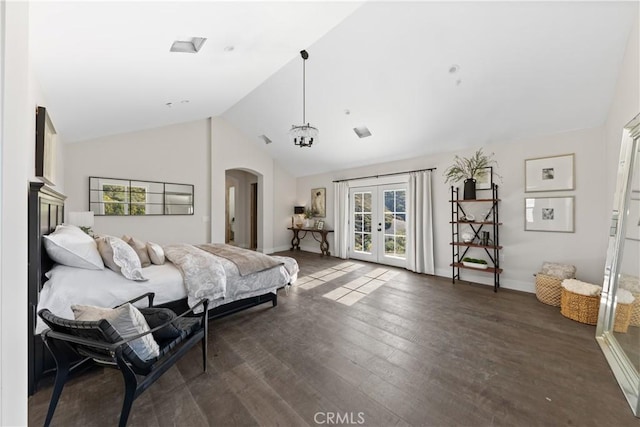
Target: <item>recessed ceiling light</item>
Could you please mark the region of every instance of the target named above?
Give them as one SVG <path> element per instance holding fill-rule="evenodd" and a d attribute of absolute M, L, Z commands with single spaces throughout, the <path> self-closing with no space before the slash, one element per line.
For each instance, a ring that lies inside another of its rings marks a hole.
<path fill-rule="evenodd" d="M 454 64 L 450 66 L 449 71 L 450 74 L 454 74 L 458 72 L 460 68 L 460 66 L 456 64 Z"/>
<path fill-rule="evenodd" d="M 199 52 L 204 43 L 208 39 L 200 37 L 194 37 L 188 40 L 178 40 L 174 41 L 170 49 L 171 52 L 194 53 Z"/>
<path fill-rule="evenodd" d="M 263 140 L 266 143 L 264 144 L 268 144 L 272 143 L 272 139 L 271 141 L 266 135 L 260 135 L 259 138 Z"/>
<path fill-rule="evenodd" d="M 353 129 L 359 138 L 363 138 L 368 137 L 372 135 L 368 128 L 365 126 L 361 126 Z"/>
<path fill-rule="evenodd" d="M 235 47 L 231 45 L 230 46 L 226 46 L 224 49 L 225 52 L 230 52 L 234 51 Z"/>
<path fill-rule="evenodd" d="M 344 112 L 345 115 L 350 115 L 350 113 L 351 113 L 349 109 L 345 109 Z"/>
<path fill-rule="evenodd" d="M 165 105 L 169 108 L 171 108 L 173 104 L 172 102 L 167 102 Z"/>

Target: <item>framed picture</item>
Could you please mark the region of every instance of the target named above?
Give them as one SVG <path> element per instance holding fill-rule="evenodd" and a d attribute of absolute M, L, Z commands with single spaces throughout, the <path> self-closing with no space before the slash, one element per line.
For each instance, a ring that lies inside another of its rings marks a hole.
<path fill-rule="evenodd" d="M 525 231 L 574 232 L 574 196 L 566 197 L 549 197 L 525 198 Z"/>
<path fill-rule="evenodd" d="M 486 167 L 478 170 L 474 177 L 476 181 L 476 190 L 484 190 L 491 189 L 493 184 L 493 167 Z"/>
<path fill-rule="evenodd" d="M 54 185 L 53 181 L 55 174 L 56 136 L 56 131 L 44 107 L 37 107 L 36 116 L 36 134 L 35 138 L 36 142 L 35 161 L 35 176 L 49 184 Z"/>
<path fill-rule="evenodd" d="M 315 217 L 326 218 L 326 188 L 316 188 L 311 190 L 311 209 L 315 212 Z"/>
<path fill-rule="evenodd" d="M 318 230 L 323 230 L 324 228 L 324 222 L 325 221 L 320 220 L 316 221 L 315 228 Z"/>
<path fill-rule="evenodd" d="M 574 168 L 574 154 L 567 154 L 558 156 L 530 159 L 525 160 L 525 192 L 556 191 L 575 189 Z"/>

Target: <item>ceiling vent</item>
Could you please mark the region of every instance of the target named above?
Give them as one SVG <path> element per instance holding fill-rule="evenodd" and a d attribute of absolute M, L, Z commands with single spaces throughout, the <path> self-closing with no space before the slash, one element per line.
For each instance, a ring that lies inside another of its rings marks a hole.
<path fill-rule="evenodd" d="M 372 135 L 369 129 L 365 126 L 361 126 L 353 129 L 356 134 L 359 138 L 364 138 L 368 137 Z"/>
<path fill-rule="evenodd" d="M 195 37 L 188 40 L 178 40 L 174 41 L 170 49 L 171 52 L 194 53 L 199 52 L 207 38 Z"/>
<path fill-rule="evenodd" d="M 266 135 L 260 135 L 259 138 L 263 140 L 265 143 L 266 144 L 270 144 L 272 143 L 272 139 L 271 141 Z"/>

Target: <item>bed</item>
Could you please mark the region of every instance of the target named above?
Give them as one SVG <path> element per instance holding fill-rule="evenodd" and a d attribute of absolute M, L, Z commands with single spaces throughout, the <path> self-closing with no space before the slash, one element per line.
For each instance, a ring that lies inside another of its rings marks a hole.
<path fill-rule="evenodd" d="M 93 305 L 107 307 L 116 305 L 148 292 L 156 293 L 154 304 L 170 308 L 179 313 L 187 310 L 192 294 L 189 279 L 183 276 L 184 264 L 167 262 L 161 265 L 153 265 L 142 269 L 147 281 L 133 281 L 110 269 L 92 270 L 67 266 L 55 263 L 49 257 L 42 242 L 64 219 L 64 196 L 39 183 L 31 183 L 29 198 L 29 395 L 36 391 L 40 378 L 56 369 L 39 335 L 46 328 L 37 316 L 37 311 L 48 307 L 55 315 L 73 319 L 70 304 Z M 224 269 L 225 283 L 224 292 L 210 295 L 209 319 L 213 319 L 268 302 L 277 306 L 277 289 L 294 282 L 297 275 L 297 263 L 290 257 L 270 257 L 278 266 L 268 268 L 258 273 L 247 275 L 242 274 L 242 265 L 225 258 L 207 254 L 205 256 L 217 258 L 216 265 L 219 270 Z M 191 249 L 191 245 L 175 245 Z M 221 245 L 201 245 L 206 246 L 225 246 Z"/>

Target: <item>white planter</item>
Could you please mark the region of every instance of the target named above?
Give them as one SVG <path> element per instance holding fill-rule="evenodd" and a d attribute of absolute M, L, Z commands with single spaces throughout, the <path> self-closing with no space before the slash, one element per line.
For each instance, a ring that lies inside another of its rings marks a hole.
<path fill-rule="evenodd" d="M 463 265 L 466 267 L 474 268 L 476 269 L 480 269 L 484 270 L 488 268 L 488 264 L 484 264 L 476 263 L 471 262 L 463 261 Z"/>

